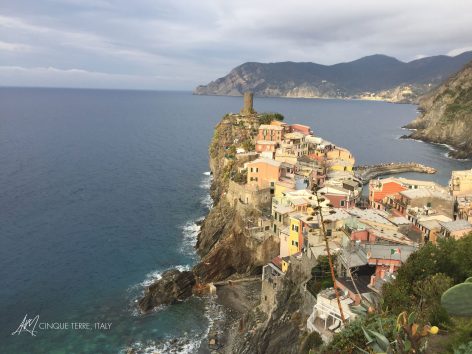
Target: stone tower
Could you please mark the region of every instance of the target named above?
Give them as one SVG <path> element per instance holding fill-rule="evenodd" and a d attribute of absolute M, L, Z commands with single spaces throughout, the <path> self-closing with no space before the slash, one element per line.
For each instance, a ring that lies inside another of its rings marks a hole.
<path fill-rule="evenodd" d="M 241 109 L 241 114 L 245 115 L 249 115 L 255 112 L 253 108 L 253 93 L 251 92 L 244 92 L 244 106 L 242 110 Z"/>

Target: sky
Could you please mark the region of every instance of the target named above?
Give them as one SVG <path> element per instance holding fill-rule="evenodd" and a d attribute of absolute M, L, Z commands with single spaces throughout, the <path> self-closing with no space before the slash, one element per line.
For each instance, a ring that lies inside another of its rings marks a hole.
<path fill-rule="evenodd" d="M 429 1 L 417 0 L 374 1 L 265 0 L 0 0 L 0 86 L 31 86 L 189 90 L 225 75 L 233 68 L 245 62 L 309 61 L 327 65 L 354 60 L 366 55 L 385 54 L 406 61 L 432 55 L 456 55 L 472 49 L 472 2 L 468 0 Z"/>

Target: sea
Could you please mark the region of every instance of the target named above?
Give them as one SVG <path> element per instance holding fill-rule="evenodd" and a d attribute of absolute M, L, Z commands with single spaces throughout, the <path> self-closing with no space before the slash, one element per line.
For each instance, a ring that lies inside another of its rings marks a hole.
<path fill-rule="evenodd" d="M 161 308 L 146 316 L 140 315 L 135 306 L 144 289 L 169 268 L 189 269 L 198 260 L 194 248 L 199 228 L 198 223 L 208 212 L 212 205 L 209 190 L 211 179 L 208 164 L 208 146 L 215 126 L 226 112 L 239 112 L 242 105 L 241 97 L 197 96 L 185 92 L 29 88 L 0 88 L 0 353 L 126 353 L 131 347 L 139 353 L 197 353 L 210 324 L 223 312 L 208 298 L 194 298 L 177 305 Z M 400 128 L 417 116 L 416 106 L 366 101 L 271 98 L 255 97 L 255 109 L 260 112 L 281 112 L 289 123 L 297 122 L 311 126 L 315 133 L 336 144 L 350 149 L 360 164 L 407 161 L 416 161 L 439 169 L 436 175 L 403 174 L 409 177 L 430 179 L 446 185 L 453 169 L 472 169 L 472 161 L 447 158 L 447 147 L 398 138 L 408 132 Z"/>

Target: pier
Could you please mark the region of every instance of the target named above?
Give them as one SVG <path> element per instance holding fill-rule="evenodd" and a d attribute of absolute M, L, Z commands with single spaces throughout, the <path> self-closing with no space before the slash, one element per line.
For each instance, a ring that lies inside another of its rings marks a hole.
<path fill-rule="evenodd" d="M 388 163 L 375 165 L 361 166 L 357 166 L 354 168 L 356 177 L 360 179 L 363 184 L 367 184 L 370 180 L 375 178 L 381 176 L 407 172 L 413 172 L 429 174 L 434 174 L 438 171 L 434 168 L 419 163 L 411 162 L 405 163 Z"/>

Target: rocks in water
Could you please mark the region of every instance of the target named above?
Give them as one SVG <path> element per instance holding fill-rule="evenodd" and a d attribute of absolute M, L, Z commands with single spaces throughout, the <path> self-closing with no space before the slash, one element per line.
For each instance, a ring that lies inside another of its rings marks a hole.
<path fill-rule="evenodd" d="M 191 271 L 180 271 L 176 269 L 171 269 L 163 273 L 161 278 L 147 288 L 143 297 L 139 300 L 138 305 L 142 313 L 145 313 L 150 311 L 156 307 L 163 305 L 173 304 L 186 299 L 192 295 L 192 289 L 196 283 L 195 274 Z"/>

